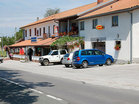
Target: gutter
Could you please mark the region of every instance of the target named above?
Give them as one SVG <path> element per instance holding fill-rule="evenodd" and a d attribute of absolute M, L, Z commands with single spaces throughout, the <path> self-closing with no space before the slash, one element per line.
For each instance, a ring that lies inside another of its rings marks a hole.
<path fill-rule="evenodd" d="M 81 20 L 93 18 L 98 17 L 109 15 L 120 13 L 124 12 L 128 12 L 139 8 L 139 5 L 133 7 L 120 10 L 109 12 L 96 15 L 85 17 L 79 18 L 76 20 Z"/>

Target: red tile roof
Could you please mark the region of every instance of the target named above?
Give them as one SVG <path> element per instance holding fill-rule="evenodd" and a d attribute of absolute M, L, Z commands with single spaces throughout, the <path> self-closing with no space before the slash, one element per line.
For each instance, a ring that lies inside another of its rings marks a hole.
<path fill-rule="evenodd" d="M 42 23 L 53 20 L 58 19 L 60 19 L 73 16 L 78 14 L 79 13 L 80 13 L 89 9 L 91 9 L 91 8 L 96 6 L 97 4 L 97 2 L 92 3 L 87 5 L 82 6 L 72 9 L 66 11 L 56 14 L 53 15 L 39 20 L 30 24 L 26 25 L 20 28 L 23 28 L 34 25 Z M 104 2 L 108 1 L 110 0 L 104 0 Z"/>
<path fill-rule="evenodd" d="M 41 39 L 37 39 L 37 42 L 31 42 L 31 40 L 26 40 L 15 44 L 8 46 L 11 47 L 19 47 L 32 46 L 49 46 L 55 41 L 56 41 L 57 38 L 50 38 L 43 40 Z"/>
<path fill-rule="evenodd" d="M 80 17 L 77 19 L 83 19 L 87 17 L 97 16 L 98 15 L 102 14 L 116 11 L 121 10 L 128 9 L 126 8 L 131 8 L 137 6 L 139 6 L 139 0 L 118 0 L 118 1 L 110 5 L 109 5 L 97 10 L 87 14 Z"/>

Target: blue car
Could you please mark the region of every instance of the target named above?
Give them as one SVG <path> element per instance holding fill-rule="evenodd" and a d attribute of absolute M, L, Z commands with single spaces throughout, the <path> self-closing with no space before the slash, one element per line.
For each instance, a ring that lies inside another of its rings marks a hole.
<path fill-rule="evenodd" d="M 113 57 L 110 55 L 106 54 L 102 51 L 97 49 L 85 49 L 83 50 L 79 50 L 74 52 L 73 59 L 73 64 L 72 62 L 73 66 L 77 67 L 75 68 L 80 68 L 82 66 L 84 68 L 86 68 L 90 65 L 96 65 L 103 66 L 104 64 L 109 65 L 111 65 L 114 61 Z"/>

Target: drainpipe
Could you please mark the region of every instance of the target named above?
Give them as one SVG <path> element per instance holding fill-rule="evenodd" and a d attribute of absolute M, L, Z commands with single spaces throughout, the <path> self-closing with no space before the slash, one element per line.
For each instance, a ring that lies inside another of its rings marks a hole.
<path fill-rule="evenodd" d="M 130 23 L 131 21 L 130 28 L 130 62 L 132 65 L 133 53 L 133 49 L 132 44 L 133 46 L 133 39 L 132 41 L 133 37 L 133 33 L 132 29 L 133 23 L 133 16 L 132 12 L 128 12 L 130 13 L 130 19 L 131 17 Z"/>

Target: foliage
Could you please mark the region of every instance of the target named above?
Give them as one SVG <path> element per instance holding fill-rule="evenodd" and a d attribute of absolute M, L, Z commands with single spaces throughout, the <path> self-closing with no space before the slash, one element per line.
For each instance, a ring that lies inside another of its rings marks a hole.
<path fill-rule="evenodd" d="M 46 17 L 50 16 L 54 14 L 56 14 L 60 12 L 60 9 L 58 8 L 53 9 L 49 8 L 47 8 L 46 13 L 45 12 L 44 17 Z"/>
<path fill-rule="evenodd" d="M 14 36 L 10 37 L 5 36 L 1 37 L 2 39 L 1 40 L 3 40 L 3 46 L 7 45 L 11 45 L 15 43 L 15 36 Z M 18 33 L 17 31 L 15 35 L 16 35 L 16 41 L 18 41 L 18 40 L 23 38 L 23 30 L 19 30 Z M 2 46 L 2 41 L 0 42 L 0 46 Z"/>
<path fill-rule="evenodd" d="M 6 51 L 3 51 L 3 54 L 2 51 L 0 51 L 0 56 L 2 57 L 6 57 Z"/>
<path fill-rule="evenodd" d="M 21 29 L 17 32 L 16 32 L 15 36 L 16 34 L 16 41 L 17 41 L 23 38 L 23 29 Z"/>
<path fill-rule="evenodd" d="M 71 42 L 78 41 L 79 44 L 85 43 L 84 42 L 82 37 L 74 37 L 68 36 L 64 36 L 60 38 L 56 40 L 56 41 L 51 44 L 51 46 L 56 46 L 60 47 L 66 45 L 68 43 L 66 42 Z"/>

